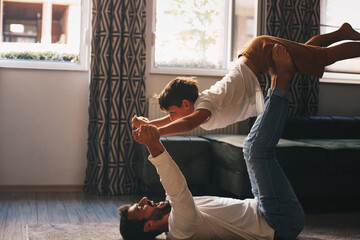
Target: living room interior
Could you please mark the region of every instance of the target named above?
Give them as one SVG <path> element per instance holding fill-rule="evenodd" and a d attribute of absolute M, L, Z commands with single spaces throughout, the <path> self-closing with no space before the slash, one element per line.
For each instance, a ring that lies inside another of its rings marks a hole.
<path fill-rule="evenodd" d="M 144 115 L 151 118 L 160 113 L 153 101 L 152 95 L 160 92 L 168 81 L 181 74 L 177 71 L 157 70 L 152 63 L 153 49 L 154 0 L 137 0 L 135 8 L 142 5 L 142 22 L 144 51 L 141 60 L 141 71 L 145 75 L 126 78 L 120 85 L 125 88 L 133 84 L 135 90 L 117 91 L 123 104 L 109 114 L 115 114 L 119 135 L 116 144 L 117 158 L 108 157 L 104 168 L 108 168 L 109 172 L 91 176 L 104 162 L 96 162 L 95 158 L 102 154 L 102 149 L 91 147 L 93 139 L 89 136 L 95 132 L 94 124 L 101 123 L 93 121 L 91 102 L 97 96 L 90 85 L 93 80 L 99 81 L 102 67 L 92 68 L 91 62 L 105 67 L 99 56 L 101 51 L 91 52 L 92 40 L 97 39 L 92 31 L 83 31 L 88 53 L 84 68 L 78 69 L 53 68 L 48 66 L 27 66 L 10 60 L 0 59 L 0 239 L 24 239 L 25 225 L 54 224 L 94 224 L 107 223 L 117 227 L 115 239 L 121 239 L 118 230 L 119 220 L 117 207 L 125 203 L 136 203 L 144 194 L 153 195 L 154 200 L 163 198 L 158 179 L 154 179 L 153 169 L 147 170 L 146 160 L 148 152 L 131 139 L 131 118 L 135 115 Z M 323 78 L 316 80 L 315 106 L 310 106 L 313 115 L 309 118 L 305 113 L 289 117 L 286 140 L 300 140 L 301 148 L 284 144 L 279 151 L 280 160 L 290 172 L 300 174 L 290 180 L 296 185 L 308 219 L 307 232 L 299 239 L 360 239 L 359 222 L 360 210 L 358 204 L 360 197 L 359 187 L 360 119 L 360 71 L 357 66 L 353 73 L 326 71 Z M 200 130 L 192 135 L 179 136 L 181 139 L 164 138 L 164 145 L 173 148 L 184 146 L 184 151 L 204 143 L 205 155 L 214 160 L 216 144 L 220 142 L 233 152 L 241 151 L 240 137 L 235 140 L 198 137 L 203 135 L 216 134 L 229 136 L 247 136 L 252 119 L 237 124 L 235 132 L 228 131 L 205 133 Z M 237 187 L 247 188 L 246 175 L 241 175 L 242 183 L 233 189 L 220 180 L 235 180 L 228 173 L 221 177 L 210 169 L 204 175 L 208 180 L 197 186 L 195 176 L 201 171 L 190 165 L 187 169 L 190 183 L 194 180 L 194 194 L 217 194 L 240 198 L 251 197 L 248 192 L 239 192 Z M 223 72 L 215 74 L 211 71 L 194 72 L 183 70 L 183 75 L 196 76 L 201 92 L 222 78 Z M 255 2 L 266 7 L 297 7 L 289 1 L 260 0 Z M 308 165 L 286 165 L 286 159 L 296 155 L 298 162 L 304 157 Z M 279 21 L 272 24 L 277 27 L 293 17 L 280 14 Z M 294 84 L 292 88 L 308 88 L 308 79 Z M 329 164 L 326 171 L 319 175 L 314 171 L 324 166 L 319 163 Z M 314 0 L 315 9 L 321 10 L 324 0 Z M 110 167 L 115 162 L 115 178 L 110 177 Z M 359 21 L 350 23 L 360 32 Z M 307 142 L 302 139 L 315 139 L 327 142 Z M 304 128 L 295 134 L 291 126 Z M 109 67 L 103 72 L 113 73 L 117 71 Z M 210 161 L 206 158 L 204 167 L 218 166 L 206 163 Z M 92 5 L 98 7 L 101 1 L 94 0 Z M 89 10 L 89 24 L 94 13 Z M 320 31 L 320 17 L 318 17 L 319 26 L 313 28 Z M 340 22 L 346 21 L 339 13 Z M 305 171 L 316 167 L 311 173 Z M 105 155 L 109 156 L 114 153 L 110 151 Z M 299 10 L 284 11 L 293 13 Z M 264 20 L 261 14 L 257 18 Z M 286 29 L 292 29 L 288 23 Z M 97 61 L 91 61 L 96 55 Z M 222 179 L 214 182 L 217 177 Z M 333 147 L 334 142 L 339 146 Z"/>

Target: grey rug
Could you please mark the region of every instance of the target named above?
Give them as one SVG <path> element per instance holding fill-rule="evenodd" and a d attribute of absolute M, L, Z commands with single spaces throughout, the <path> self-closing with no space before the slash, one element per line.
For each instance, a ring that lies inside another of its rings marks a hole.
<path fill-rule="evenodd" d="M 354 212 L 341 213 L 317 214 L 306 214 L 306 220 L 304 229 L 298 238 L 298 240 L 360 240 L 360 212 Z"/>
<path fill-rule="evenodd" d="M 359 240 L 360 238 L 359 230 L 351 229 L 339 229 L 319 228 L 305 227 L 300 236 L 296 239 L 301 240 Z"/>
<path fill-rule="evenodd" d="M 105 223 L 96 224 L 90 223 L 92 224 L 54 224 L 28 225 L 24 226 L 24 240 L 94 240 L 122 240 L 119 231 L 119 224 Z M 307 215 L 305 227 L 304 229 L 298 238 L 298 240 L 360 240 L 360 212 L 355 212 L 355 213 Z M 165 235 L 163 234 L 158 237 L 158 239 L 165 239 Z"/>
<path fill-rule="evenodd" d="M 98 224 L 47 224 L 25 225 L 23 231 L 23 240 L 123 240 L 119 232 L 119 224 L 105 223 L 100 223 Z M 157 239 L 166 239 L 164 235 L 160 235 Z"/>

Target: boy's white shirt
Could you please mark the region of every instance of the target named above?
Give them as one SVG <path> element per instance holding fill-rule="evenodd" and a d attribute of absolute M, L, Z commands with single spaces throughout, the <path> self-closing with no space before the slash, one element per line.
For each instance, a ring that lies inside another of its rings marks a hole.
<path fill-rule="evenodd" d="M 212 239 L 225 239 L 229 240 L 234 239 L 238 240 L 241 239 L 251 240 L 256 239 L 262 239 L 269 240 L 273 239 L 274 231 L 267 223 L 259 211 L 257 206 L 258 202 L 256 198 L 242 200 L 227 198 L 205 196 L 201 197 L 193 197 L 189 190 L 185 179 L 180 170 L 166 150 L 165 152 L 154 158 L 150 154 L 149 159 L 156 168 L 163 186 L 166 192 L 167 198 L 170 202 L 172 209 L 170 213 L 168 225 L 169 229 L 167 236 L 168 239 L 197 239 L 201 240 Z"/>
<path fill-rule="evenodd" d="M 201 125 L 202 129 L 209 130 L 225 127 L 233 123 L 244 120 L 250 117 L 259 115 L 265 110 L 263 94 L 256 76 L 246 64 L 244 64 L 241 58 L 236 61 L 234 68 L 225 76 L 208 89 L 202 92 L 194 104 L 194 109 L 206 109 L 210 111 L 211 115 L 207 121 Z"/>

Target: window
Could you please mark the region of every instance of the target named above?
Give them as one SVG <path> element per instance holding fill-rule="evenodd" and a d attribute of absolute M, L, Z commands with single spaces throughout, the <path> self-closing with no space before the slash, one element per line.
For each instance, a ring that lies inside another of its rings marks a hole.
<path fill-rule="evenodd" d="M 342 23 L 347 22 L 351 24 L 355 30 L 360 31 L 360 16 L 358 12 L 360 8 L 360 0 L 344 0 L 340 1 L 336 0 L 321 0 L 320 11 L 320 33 L 322 34 L 334 31 L 338 29 L 342 24 Z M 360 58 L 351 59 L 340 61 L 325 68 L 326 72 L 347 73 L 360 73 L 360 70 L 358 66 L 360 66 Z"/>
<path fill-rule="evenodd" d="M 24 67 L 45 68 L 85 70 L 87 68 L 88 56 L 88 30 L 90 9 L 89 11 L 88 1 L 82 0 L 1 0 L 0 39 L 0 65 L 7 67 Z"/>
<path fill-rule="evenodd" d="M 243 0 L 197 0 L 193 1 L 173 0 L 158 0 L 154 1 L 155 9 L 153 28 L 154 39 L 151 72 L 156 73 L 166 73 L 183 74 L 185 69 L 187 74 L 207 74 L 222 75 L 229 67 L 230 62 L 237 58 L 237 53 L 246 42 L 255 37 L 256 24 L 255 13 L 255 1 Z"/>

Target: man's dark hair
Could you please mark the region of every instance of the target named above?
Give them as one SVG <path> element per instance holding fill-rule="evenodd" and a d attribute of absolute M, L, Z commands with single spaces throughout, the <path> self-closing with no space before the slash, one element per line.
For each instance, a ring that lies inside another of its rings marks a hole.
<path fill-rule="evenodd" d="M 162 91 L 157 97 L 161 110 L 165 111 L 169 109 L 170 106 L 174 106 L 181 107 L 183 99 L 185 99 L 193 103 L 197 100 L 199 94 L 198 85 L 197 81 L 192 77 L 177 77 L 169 82 Z"/>
<path fill-rule="evenodd" d="M 124 240 L 152 240 L 162 232 L 155 231 L 147 232 L 143 232 L 145 221 L 146 223 L 147 219 L 137 220 L 129 220 L 128 217 L 128 210 L 130 207 L 130 205 L 124 205 L 119 208 L 120 214 L 120 232 Z"/>

